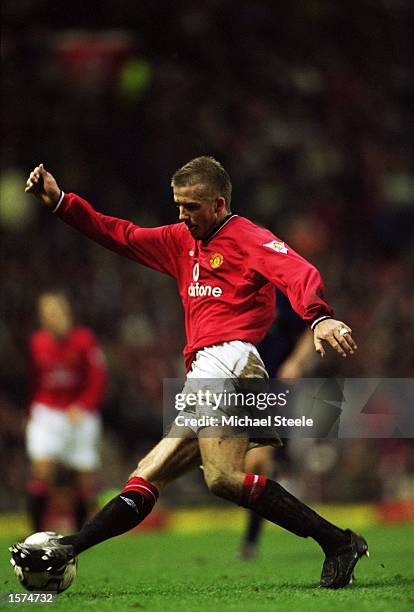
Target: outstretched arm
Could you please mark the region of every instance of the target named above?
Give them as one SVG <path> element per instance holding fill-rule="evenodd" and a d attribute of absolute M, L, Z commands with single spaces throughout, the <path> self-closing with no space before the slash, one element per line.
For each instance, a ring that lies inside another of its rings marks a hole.
<path fill-rule="evenodd" d="M 85 200 L 74 194 L 64 194 L 54 177 L 40 164 L 31 172 L 26 184 L 25 191 L 32 194 L 43 204 L 57 214 L 63 221 L 106 248 L 156 270 L 175 276 L 176 272 L 175 265 L 180 242 L 175 239 L 174 230 L 177 226 L 164 226 L 153 228 L 142 228 L 127 220 L 120 219 L 99 213 Z"/>

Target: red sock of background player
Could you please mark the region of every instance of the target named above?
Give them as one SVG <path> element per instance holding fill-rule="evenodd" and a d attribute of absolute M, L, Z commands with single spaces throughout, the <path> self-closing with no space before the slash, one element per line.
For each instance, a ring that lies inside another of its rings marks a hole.
<path fill-rule="evenodd" d="M 66 536 L 59 541 L 63 544 L 71 544 L 77 554 L 103 541 L 126 532 L 138 525 L 151 511 L 158 498 L 158 490 L 153 484 L 139 477 L 131 478 L 120 494 L 109 502 L 93 517 L 87 522 L 77 534 Z"/>
<path fill-rule="evenodd" d="M 27 489 L 27 506 L 29 517 L 33 527 L 34 532 L 38 532 L 43 529 L 45 513 L 46 511 L 49 498 L 49 488 L 46 482 L 34 478 L 28 482 Z"/>
<path fill-rule="evenodd" d="M 311 537 L 319 543 L 327 556 L 341 546 L 348 543 L 349 537 L 345 531 L 329 522 L 292 495 L 279 484 L 265 477 L 252 474 L 246 474 L 243 486 L 243 491 L 240 505 L 255 511 L 259 515 L 301 537 Z"/>

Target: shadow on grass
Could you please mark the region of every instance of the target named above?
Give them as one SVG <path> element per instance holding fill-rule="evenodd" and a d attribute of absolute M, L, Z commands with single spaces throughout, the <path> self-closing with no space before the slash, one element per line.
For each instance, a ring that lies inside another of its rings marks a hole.
<path fill-rule="evenodd" d="M 297 591 L 306 593 L 313 592 L 320 594 L 339 592 L 368 591 L 381 588 L 388 589 L 392 587 L 409 587 L 414 586 L 414 578 L 396 575 L 395 577 L 389 577 L 382 580 L 366 580 L 356 581 L 344 589 L 335 590 L 319 588 L 317 583 L 281 582 L 259 584 L 237 585 L 237 592 L 240 596 L 244 591 L 247 595 L 252 592 L 266 594 Z M 164 597 L 175 596 L 182 592 L 183 585 L 175 584 L 173 587 L 166 586 L 156 588 L 150 587 L 140 587 L 119 589 L 113 589 L 109 592 L 101 591 L 94 591 L 92 599 L 104 601 L 115 598 L 124 597 L 151 596 Z M 186 585 L 186 595 L 199 595 L 197 596 L 212 594 L 216 596 L 221 594 L 228 595 L 228 586 L 208 585 Z M 72 601 L 80 598 L 91 597 L 91 592 L 87 588 L 66 594 L 67 599 Z"/>
<path fill-rule="evenodd" d="M 363 588 L 367 589 L 372 588 L 379 588 L 383 587 L 385 588 L 402 586 L 407 587 L 412 586 L 414 589 L 414 577 L 411 577 L 399 575 L 396 575 L 392 577 L 387 577 L 380 580 L 373 580 L 369 579 L 365 580 L 355 580 L 351 587 L 352 589 L 359 588 Z"/>

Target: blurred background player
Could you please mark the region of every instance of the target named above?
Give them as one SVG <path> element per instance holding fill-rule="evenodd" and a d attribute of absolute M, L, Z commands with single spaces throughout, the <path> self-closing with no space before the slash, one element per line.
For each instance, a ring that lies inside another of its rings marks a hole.
<path fill-rule="evenodd" d="M 74 488 L 72 513 L 77 526 L 82 526 L 94 504 L 94 493 L 95 472 L 99 464 L 98 446 L 101 429 L 101 420 L 97 411 L 102 400 L 105 387 L 106 375 L 103 354 L 92 331 L 88 328 L 74 325 L 71 305 L 64 293 L 54 291 L 41 294 L 38 300 L 38 311 L 41 328 L 31 335 L 29 349 L 31 380 L 31 395 L 26 433 L 27 452 L 30 460 L 30 478 L 28 484 L 28 509 L 33 528 L 37 532 L 44 528 L 44 519 L 60 465 L 70 469 Z"/>
<path fill-rule="evenodd" d="M 268 372 L 271 377 L 294 379 L 309 373 L 315 361 L 315 357 L 312 334 L 308 331 L 303 321 L 295 312 L 290 305 L 289 301 L 282 292 L 276 288 L 277 318 L 263 341 L 259 344 L 258 349 Z M 288 440 L 284 440 L 282 447 L 277 450 L 277 463 L 275 459 L 275 448 L 271 446 L 259 446 L 249 451 L 246 456 L 245 468 L 247 472 L 260 473 L 270 477 L 275 477 L 275 471 L 280 471 L 283 465 L 288 462 Z M 257 556 L 257 547 L 263 524 L 263 518 L 250 509 L 248 513 L 248 519 L 238 556 L 243 559 L 250 559 Z"/>

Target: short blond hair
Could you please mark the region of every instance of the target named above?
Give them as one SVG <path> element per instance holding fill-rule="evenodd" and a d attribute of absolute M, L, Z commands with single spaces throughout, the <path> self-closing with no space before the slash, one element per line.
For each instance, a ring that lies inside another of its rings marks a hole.
<path fill-rule="evenodd" d="M 199 184 L 204 186 L 209 193 L 215 196 L 221 196 L 225 198 L 227 208 L 230 208 L 232 190 L 232 186 L 230 176 L 221 164 L 214 157 L 208 156 L 201 156 L 191 160 L 176 171 L 172 177 L 171 186 L 182 187 L 191 186 Z"/>

